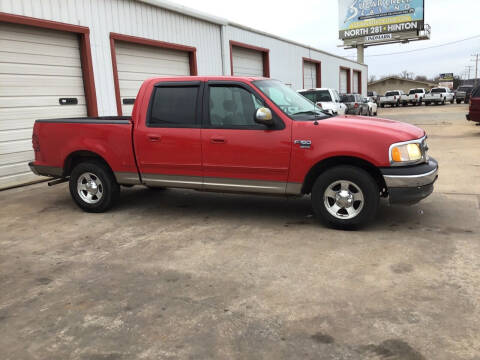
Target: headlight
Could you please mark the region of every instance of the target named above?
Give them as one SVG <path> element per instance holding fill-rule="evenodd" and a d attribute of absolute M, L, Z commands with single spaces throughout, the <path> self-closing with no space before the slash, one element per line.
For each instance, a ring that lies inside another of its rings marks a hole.
<path fill-rule="evenodd" d="M 420 139 L 391 145 L 390 148 L 390 155 L 389 153 L 390 161 L 392 166 L 399 166 L 410 165 L 424 162 L 428 159 L 426 154 L 427 148 L 425 138 Z"/>

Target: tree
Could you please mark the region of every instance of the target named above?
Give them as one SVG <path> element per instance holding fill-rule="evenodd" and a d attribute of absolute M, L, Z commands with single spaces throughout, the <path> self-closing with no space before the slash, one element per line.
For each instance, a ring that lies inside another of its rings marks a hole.
<path fill-rule="evenodd" d="M 421 75 L 417 75 L 415 78 L 416 81 L 423 81 L 427 82 L 430 81 L 427 76 Z"/>
<path fill-rule="evenodd" d="M 375 81 L 376 81 L 376 76 L 374 75 L 370 75 L 369 78 L 369 83 L 371 83 Z"/>
<path fill-rule="evenodd" d="M 403 79 L 409 79 L 407 80 L 413 79 L 414 73 L 410 72 L 406 71 L 408 70 L 403 70 L 400 74 L 399 76 Z"/>

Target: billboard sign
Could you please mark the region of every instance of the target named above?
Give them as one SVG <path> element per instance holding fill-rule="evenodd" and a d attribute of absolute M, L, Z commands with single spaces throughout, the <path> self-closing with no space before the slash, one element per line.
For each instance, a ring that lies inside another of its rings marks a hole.
<path fill-rule="evenodd" d="M 454 74 L 452 73 L 443 73 L 445 74 L 440 74 L 439 82 L 439 86 L 443 87 L 447 87 L 451 89 L 452 90 L 454 86 Z"/>
<path fill-rule="evenodd" d="M 402 32 L 417 32 L 424 29 L 424 0 L 339 0 L 339 37 L 343 40 L 376 36 Z"/>

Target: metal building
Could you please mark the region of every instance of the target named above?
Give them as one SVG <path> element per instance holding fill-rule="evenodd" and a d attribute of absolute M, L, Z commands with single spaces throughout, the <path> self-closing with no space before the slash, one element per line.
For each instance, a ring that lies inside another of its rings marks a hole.
<path fill-rule="evenodd" d="M 367 66 L 285 39 L 160 0 L 0 0 L 0 189 L 25 183 L 39 179 L 29 172 L 27 164 L 33 157 L 31 136 L 34 120 L 44 118 L 114 115 L 129 115 L 138 89 L 143 80 L 149 77 L 167 75 L 241 75 L 272 77 L 281 80 L 295 89 L 318 87 L 331 87 L 343 92 L 366 93 Z"/>

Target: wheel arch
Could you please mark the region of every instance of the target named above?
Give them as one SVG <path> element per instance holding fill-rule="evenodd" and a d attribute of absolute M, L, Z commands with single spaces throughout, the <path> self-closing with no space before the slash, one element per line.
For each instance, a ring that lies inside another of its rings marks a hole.
<path fill-rule="evenodd" d="M 113 171 L 111 167 L 105 159 L 100 155 L 94 152 L 87 150 L 78 150 L 73 152 L 68 155 L 64 162 L 63 171 L 63 177 L 69 177 L 74 167 L 82 162 L 90 160 L 94 160 L 99 162 L 106 166 L 107 169 L 114 175 Z"/>
<path fill-rule="evenodd" d="M 336 166 L 343 165 L 349 165 L 358 167 L 368 172 L 376 182 L 381 193 L 385 195 L 387 191 L 387 187 L 384 179 L 379 169 L 370 162 L 360 158 L 352 156 L 337 156 L 333 157 L 327 158 L 317 163 L 310 169 L 305 178 L 302 188 L 302 194 L 310 194 L 316 179 L 325 171 Z"/>

